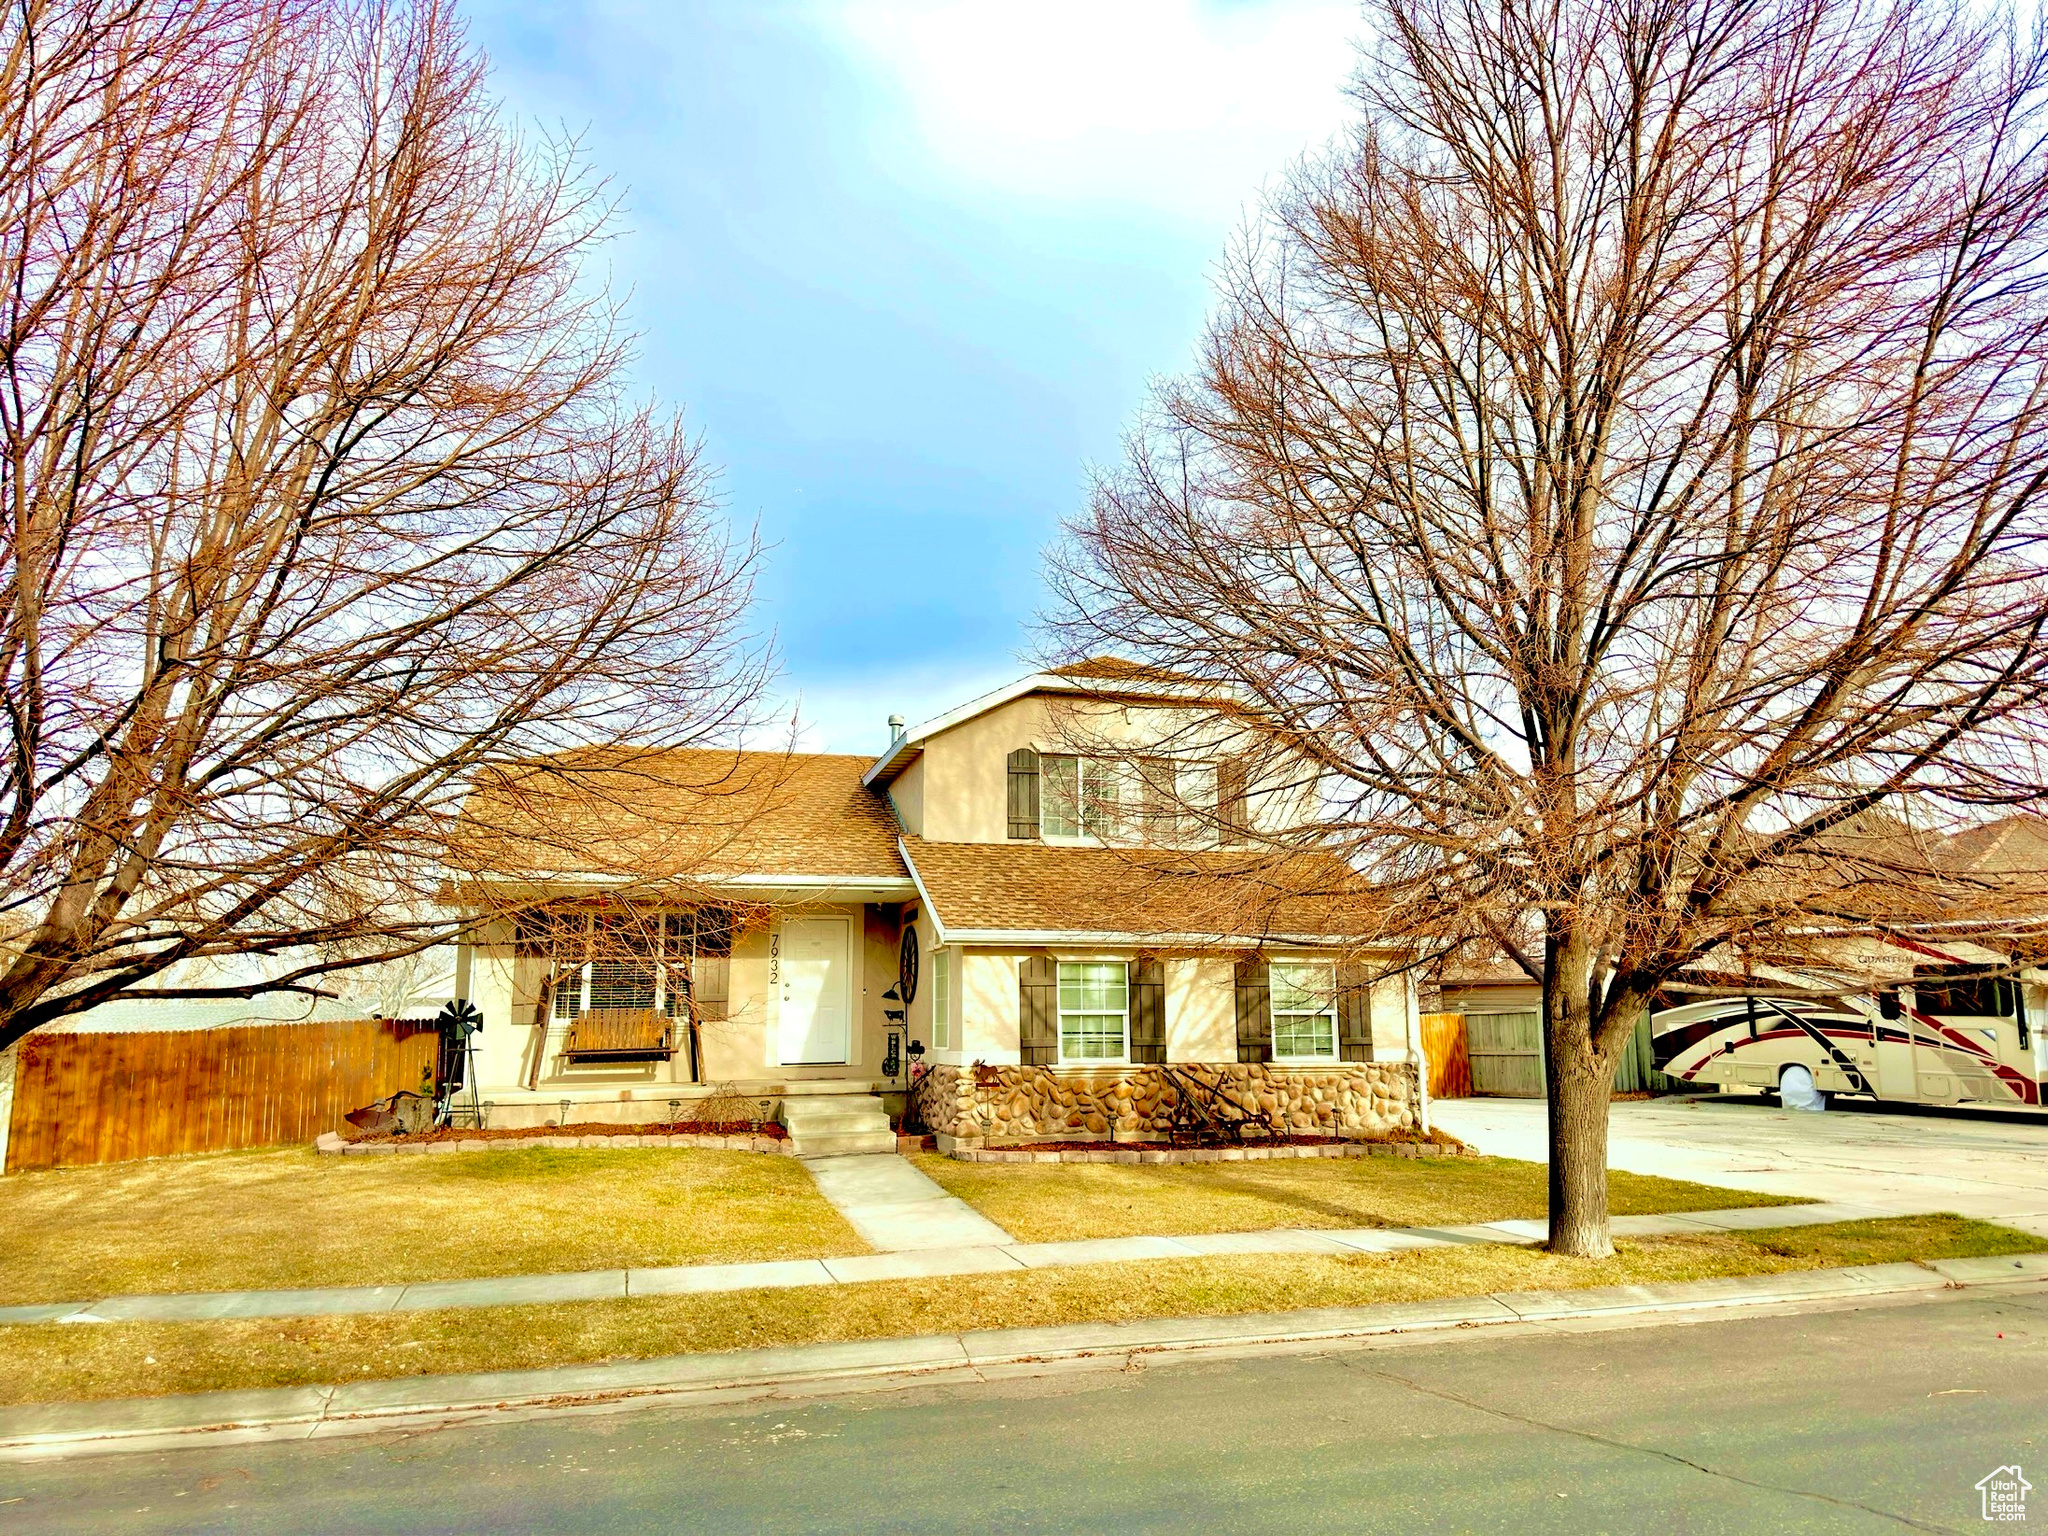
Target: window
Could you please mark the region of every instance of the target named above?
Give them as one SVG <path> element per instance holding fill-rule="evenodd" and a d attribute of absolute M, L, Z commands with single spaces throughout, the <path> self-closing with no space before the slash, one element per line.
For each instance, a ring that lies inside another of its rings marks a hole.
<path fill-rule="evenodd" d="M 1121 765 L 1111 760 L 1081 757 L 1069 754 L 1042 754 L 1041 759 L 1041 827 L 1046 837 L 1103 837 L 1111 834 L 1120 826 L 1123 795 L 1123 776 Z"/>
<path fill-rule="evenodd" d="M 1311 1059 L 1334 1059 L 1336 1051 L 1334 964 L 1326 961 L 1275 961 L 1270 965 L 1270 1001 L 1273 1032 L 1273 1055 L 1278 1058 Z"/>
<path fill-rule="evenodd" d="M 1924 1014 L 1947 1017 L 1960 1016 L 2008 1017 L 2015 1014 L 2015 988 L 2011 982 L 2001 978 L 1963 975 L 1930 968 L 1916 972 L 1916 1008 Z"/>
<path fill-rule="evenodd" d="M 1128 1025 L 1128 974 L 1124 961 L 1093 962 L 1060 962 L 1057 980 L 1061 1060 L 1124 1060 Z"/>
<path fill-rule="evenodd" d="M 662 1009 L 673 1016 L 685 1013 L 692 989 L 692 971 L 707 972 L 717 968 L 731 949 L 731 913 L 709 910 L 666 914 L 557 912 L 531 924 L 534 938 L 528 950 L 550 961 L 550 1015 L 557 1021 L 572 1021 L 585 1011 Z M 700 991 L 707 977 L 697 976 Z"/>
<path fill-rule="evenodd" d="M 951 998 L 950 957 L 948 950 L 939 949 L 932 952 L 932 990 L 931 1047 L 937 1050 L 950 1049 L 952 1003 Z"/>
<path fill-rule="evenodd" d="M 573 1020 L 583 1009 L 584 981 L 588 966 L 574 966 L 559 970 L 554 979 L 552 991 L 552 1014 L 556 1020 Z"/>

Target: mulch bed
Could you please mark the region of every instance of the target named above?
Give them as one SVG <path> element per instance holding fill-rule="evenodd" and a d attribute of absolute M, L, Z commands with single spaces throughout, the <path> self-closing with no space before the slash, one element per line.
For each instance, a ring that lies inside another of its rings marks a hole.
<path fill-rule="evenodd" d="M 1048 1141 L 1015 1144 L 1003 1143 L 1002 1150 L 1041 1152 L 1095 1151 L 1108 1150 L 1170 1151 L 1240 1147 L 1316 1146 L 1344 1144 L 1345 1138 L 1330 1136 L 1305 1134 L 1280 1137 L 1246 1137 L 1242 1142 L 1225 1139 L 1204 1141 L 1182 1145 L 1161 1141 Z"/>
<path fill-rule="evenodd" d="M 355 1138 L 353 1144 L 399 1143 L 414 1144 L 442 1141 L 516 1141 L 561 1136 L 639 1136 L 752 1135 L 780 1141 L 787 1138 L 787 1130 L 780 1122 L 715 1122 L 689 1121 L 668 1123 L 624 1124 L 613 1122 L 581 1122 L 564 1125 L 482 1129 L 458 1127 L 442 1127 L 406 1136 L 370 1136 Z"/>

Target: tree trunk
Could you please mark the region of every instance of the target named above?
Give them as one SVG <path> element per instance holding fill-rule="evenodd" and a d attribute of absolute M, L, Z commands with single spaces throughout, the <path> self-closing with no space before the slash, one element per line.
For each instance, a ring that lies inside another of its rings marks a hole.
<path fill-rule="evenodd" d="M 1585 963 L 1573 963 L 1572 945 L 1552 946 L 1544 989 L 1544 1046 L 1549 1145 L 1549 1251 L 1577 1257 L 1609 1258 L 1613 1253 L 1609 1222 L 1607 1174 L 1608 1112 L 1614 1063 L 1601 1059 L 1590 1026 Z"/>

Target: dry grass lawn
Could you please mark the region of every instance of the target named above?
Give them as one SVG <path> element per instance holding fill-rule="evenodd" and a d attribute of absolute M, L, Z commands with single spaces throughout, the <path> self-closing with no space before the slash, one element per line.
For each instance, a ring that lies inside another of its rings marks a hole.
<path fill-rule="evenodd" d="M 1021 1241 L 1036 1242 L 1138 1235 L 1177 1235 L 1290 1228 L 1437 1226 L 1544 1217 L 1547 1209 L 1547 1170 L 1541 1164 L 1498 1158 L 1417 1158 L 1306 1159 L 1172 1165 L 966 1163 L 934 1153 L 920 1153 L 918 1167 Z M 1612 1212 L 1621 1215 L 1802 1203 L 1795 1199 L 1612 1170 L 1609 1175 Z"/>
<path fill-rule="evenodd" d="M 1559 1258 L 1534 1249 L 1474 1245 L 1379 1256 L 1261 1256 L 1108 1265 L 804 1289 L 369 1316 L 199 1323 L 18 1326 L 0 1332 L 0 1404 L 323 1383 L 1007 1327 L 1360 1305 L 1511 1290 L 1580 1288 L 2040 1249 L 2041 1238 L 1953 1216 L 1933 1216 L 1732 1234 L 1707 1234 L 1623 1243 L 1611 1263 Z"/>
<path fill-rule="evenodd" d="M 0 1304 L 91 1299 L 119 1293 L 331 1286 L 674 1264 L 837 1256 L 869 1251 L 793 1158 L 693 1149 L 521 1149 L 405 1157 L 331 1157 L 300 1150 L 231 1153 L 9 1175 L 0 1186 Z"/>

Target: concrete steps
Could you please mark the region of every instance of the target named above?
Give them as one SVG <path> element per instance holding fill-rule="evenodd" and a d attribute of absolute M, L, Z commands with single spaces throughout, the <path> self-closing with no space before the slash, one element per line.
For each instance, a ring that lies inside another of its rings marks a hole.
<path fill-rule="evenodd" d="M 792 1096 L 783 1098 L 783 1120 L 789 1133 L 791 1149 L 796 1156 L 828 1156 L 896 1151 L 896 1140 L 880 1098 L 873 1095 L 833 1094 Z"/>

